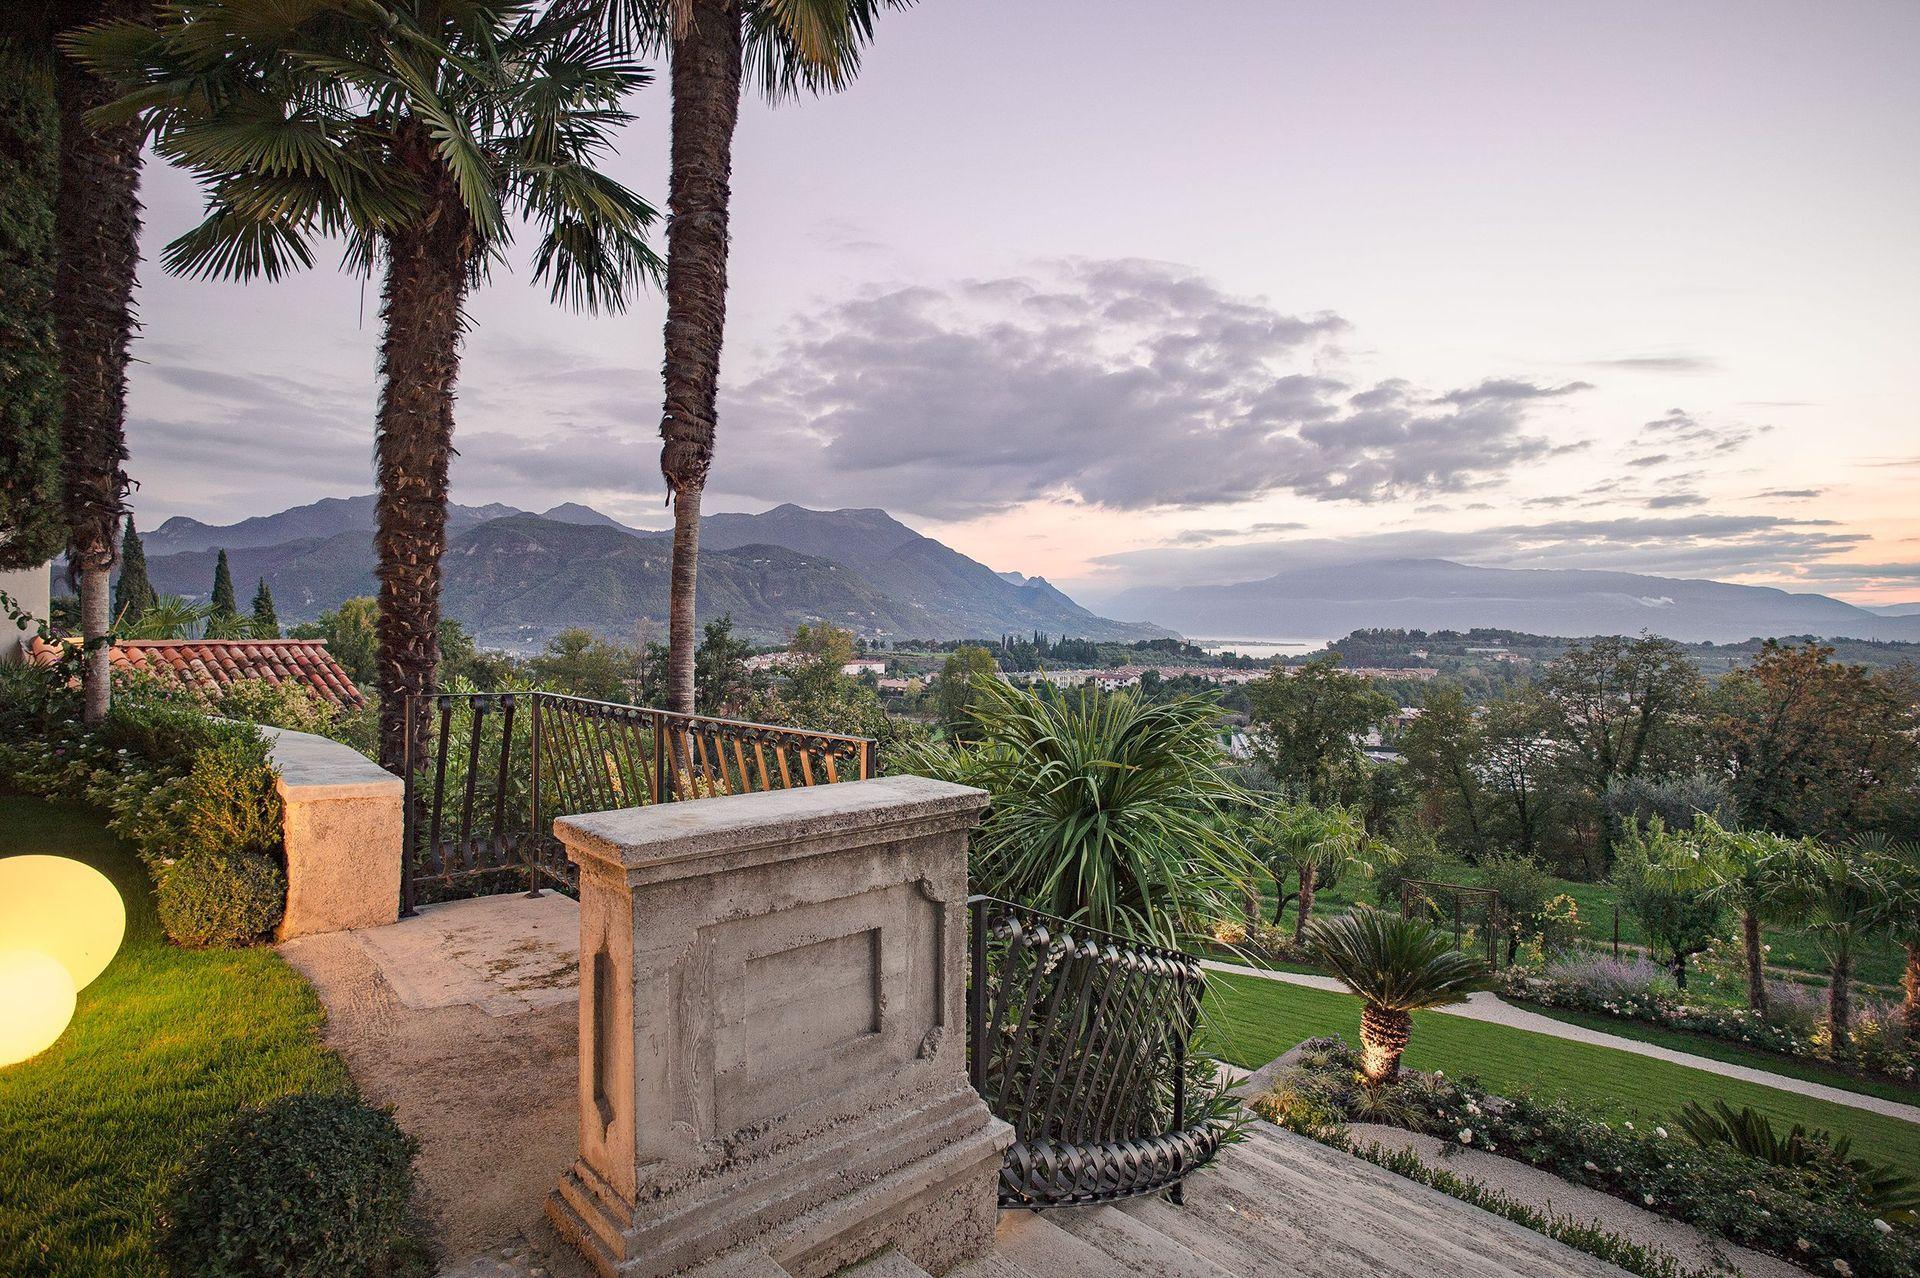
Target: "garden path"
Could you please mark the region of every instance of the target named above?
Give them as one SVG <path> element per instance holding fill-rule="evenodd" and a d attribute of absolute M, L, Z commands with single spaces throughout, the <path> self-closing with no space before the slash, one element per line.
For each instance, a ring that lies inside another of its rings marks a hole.
<path fill-rule="evenodd" d="M 1490 991 L 1473 994 L 1466 1003 L 1435 1009 L 1439 1013 L 1499 1024 L 1552 1037 L 1607 1047 L 1846 1106 L 1920 1124 L 1920 1107 L 1713 1059 L 1564 1022 L 1509 1004 Z M 1203 959 L 1203 968 L 1339 993 L 1346 992 L 1345 986 L 1334 977 L 1269 970 Z"/>

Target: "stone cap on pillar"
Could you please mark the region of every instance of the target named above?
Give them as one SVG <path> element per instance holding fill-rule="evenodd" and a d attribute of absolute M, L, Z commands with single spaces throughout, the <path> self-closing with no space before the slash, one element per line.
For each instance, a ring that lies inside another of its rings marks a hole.
<path fill-rule="evenodd" d="M 753 804 L 736 803 L 731 795 L 558 818 L 553 831 L 576 863 L 621 874 L 633 885 L 795 859 L 967 825 L 991 800 L 986 791 L 921 776 L 907 775 L 755 793 Z"/>

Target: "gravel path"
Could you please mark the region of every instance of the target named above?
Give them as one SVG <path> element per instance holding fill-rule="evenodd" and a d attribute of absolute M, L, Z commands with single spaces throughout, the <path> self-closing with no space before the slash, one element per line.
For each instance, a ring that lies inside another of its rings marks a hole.
<path fill-rule="evenodd" d="M 1564 1022 L 1507 1003 L 1492 992 L 1474 993 L 1466 1003 L 1435 1009 L 1441 1013 L 1499 1024 L 1562 1039 L 1604 1046 L 1689 1067 L 1919 1124 L 1920 1107 L 1713 1059 Z M 1333 992 L 1347 992 L 1337 979 L 1325 976 L 1267 970 L 1203 959 L 1207 969 Z"/>
<path fill-rule="evenodd" d="M 1447 1145 L 1438 1138 L 1390 1126 L 1355 1123 L 1349 1127 L 1356 1145 L 1376 1144 L 1388 1150 L 1411 1150 L 1426 1164 L 1502 1192 L 1541 1211 L 1596 1224 L 1642 1245 L 1660 1248 L 1688 1268 L 1728 1268 L 1749 1278 L 1805 1278 L 1805 1271 L 1775 1256 L 1726 1243 L 1682 1222 L 1671 1220 L 1589 1187 L 1573 1184 L 1552 1174 L 1499 1155 Z"/>

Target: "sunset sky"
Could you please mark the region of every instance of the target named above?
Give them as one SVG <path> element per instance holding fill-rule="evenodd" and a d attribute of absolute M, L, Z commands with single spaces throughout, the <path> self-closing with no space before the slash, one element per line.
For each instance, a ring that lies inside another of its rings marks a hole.
<path fill-rule="evenodd" d="M 1427 554 L 1498 566 L 1615 568 L 1819 590 L 1869 604 L 1920 598 L 1920 4 L 1460 4 L 1212 2 L 1187 8 L 1132 0 L 927 0 L 884 20 L 857 85 L 829 100 L 744 109 L 735 153 L 733 271 L 719 445 L 707 508 L 878 506 L 996 568 L 1043 574 L 1091 602 L 1133 584 L 1244 580 L 1301 560 Z M 324 269 L 272 286 L 166 279 L 157 250 L 198 219 L 198 193 L 183 175 L 152 167 L 129 436 L 142 525 L 179 513 L 219 522 L 370 489 L 378 286 Z M 550 307 L 515 253 L 472 304 L 456 433 L 455 500 L 540 508 L 579 500 L 640 526 L 664 526 L 657 439 L 662 301 L 650 296 L 626 317 L 581 318 Z M 658 86 L 640 94 L 614 172 L 664 204 L 667 98 Z"/>

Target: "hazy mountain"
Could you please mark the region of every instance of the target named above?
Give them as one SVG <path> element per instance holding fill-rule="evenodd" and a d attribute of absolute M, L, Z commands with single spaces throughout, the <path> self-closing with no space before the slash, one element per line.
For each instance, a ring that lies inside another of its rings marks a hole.
<path fill-rule="evenodd" d="M 1901 617 L 1920 616 L 1920 602 L 1910 602 L 1901 604 L 1883 605 L 1864 605 L 1866 610 L 1885 617 Z"/>
<path fill-rule="evenodd" d="M 176 516 L 141 534 L 147 556 L 223 548 L 232 551 L 245 548 L 274 546 L 298 540 L 330 538 L 347 531 L 372 531 L 375 527 L 375 497 L 370 494 L 347 498 L 327 498 L 270 515 L 249 518 L 230 525 L 210 525 L 186 516 Z M 449 506 L 449 533 L 460 531 L 491 519 L 522 513 L 510 506 L 493 504 L 481 507 Z"/>
<path fill-rule="evenodd" d="M 1088 637 L 1137 638 L 1166 633 L 1157 627 L 1108 621 L 1085 610 L 1040 578 L 1008 579 L 876 511 L 817 512 L 789 506 L 755 516 L 721 515 L 704 521 L 698 608 L 702 620 L 730 614 L 741 629 L 762 640 L 777 640 L 801 622 L 828 621 L 867 634 L 962 637 L 1040 630 Z M 664 534 L 632 530 L 591 508 L 570 502 L 539 517 L 502 507 L 462 508 L 444 558 L 444 610 L 488 645 L 529 650 L 568 626 L 587 626 L 610 637 L 630 638 L 643 617 L 664 630 L 671 540 Z M 259 577 L 269 581 L 283 622 L 310 620 L 349 597 L 374 593 L 370 497 L 324 502 L 218 529 L 188 520 L 161 544 L 186 543 L 194 548 L 156 553 L 149 537 L 149 573 L 160 592 L 203 599 L 210 590 L 218 548 L 225 547 L 243 595 Z M 264 527 L 320 531 L 270 544 L 247 542 Z"/>
<path fill-rule="evenodd" d="M 1719 582 L 1589 570 L 1517 570 L 1468 566 L 1441 559 L 1368 561 L 1295 567 L 1261 580 L 1225 585 L 1133 589 L 1113 598 L 1113 610 L 1146 617 L 1194 636 L 1340 636 L 1361 628 L 1465 629 L 1484 627 L 1560 636 L 1652 632 L 1685 641 L 1733 642 L 1755 637 L 1799 635 L 1920 640 L 1920 617 L 1889 617 L 1825 596 Z"/>

